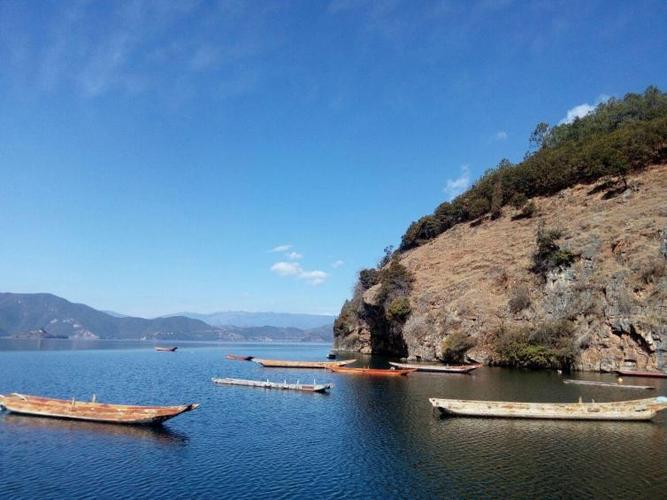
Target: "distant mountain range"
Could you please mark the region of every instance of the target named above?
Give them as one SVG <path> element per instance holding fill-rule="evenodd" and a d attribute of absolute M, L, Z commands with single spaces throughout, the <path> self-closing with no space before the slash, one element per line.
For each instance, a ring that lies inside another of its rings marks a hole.
<path fill-rule="evenodd" d="M 73 303 L 55 295 L 42 293 L 30 294 L 0 293 L 0 337 L 15 337 L 34 338 L 40 335 L 44 338 L 62 337 L 71 338 L 190 340 L 255 341 L 330 341 L 332 337 L 332 317 L 322 316 L 324 321 L 311 328 L 299 328 L 288 326 L 267 324 L 259 326 L 241 326 L 228 324 L 222 326 L 212 325 L 200 319 L 180 315 L 150 319 L 126 316 L 100 311 L 86 305 Z M 267 313 L 271 315 L 284 316 L 279 313 Z M 294 315 L 300 317 L 317 315 Z M 247 318 L 246 325 L 251 319 Z"/>
<path fill-rule="evenodd" d="M 293 313 L 257 312 L 232 311 L 224 311 L 204 314 L 185 312 L 163 317 L 182 316 L 203 321 L 211 325 L 216 326 L 259 327 L 265 326 L 298 328 L 306 330 L 321 327 L 325 325 L 332 325 L 335 319 L 334 315 L 299 314 Z"/>

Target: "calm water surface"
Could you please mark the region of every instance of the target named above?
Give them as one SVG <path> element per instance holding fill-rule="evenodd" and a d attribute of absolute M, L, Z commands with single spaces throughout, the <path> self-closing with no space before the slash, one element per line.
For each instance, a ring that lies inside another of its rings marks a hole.
<path fill-rule="evenodd" d="M 157 353 L 147 345 L 132 343 L 84 343 L 82 350 L 65 341 L 33 342 L 0 341 L 0 393 L 19 392 L 88 400 L 95 393 L 99 401 L 144 404 L 202 403 L 199 409 L 167 422 L 162 429 L 131 428 L 0 414 L 0 498 L 250 497 L 403 498 L 464 497 L 665 497 L 667 489 L 667 420 L 664 415 L 652 423 L 576 422 L 436 418 L 428 402 L 429 397 L 546 401 L 575 401 L 579 396 L 600 401 L 647 397 L 654 392 L 564 385 L 559 375 L 484 368 L 468 376 L 416 373 L 401 379 L 377 379 L 331 374 L 323 371 L 265 369 L 254 363 L 224 360 L 226 352 L 290 359 L 322 359 L 330 348 L 324 345 L 231 344 L 214 346 L 184 344 L 176 353 Z M 213 386 L 212 375 L 275 380 L 333 382 L 335 386 L 330 395 L 268 391 L 260 389 Z M 636 378 L 631 383 L 657 385 L 656 394 L 667 394 L 666 382 Z M 383 365 L 384 360 L 359 358 L 361 364 Z M 613 380 L 613 375 L 587 375 L 581 378 Z"/>

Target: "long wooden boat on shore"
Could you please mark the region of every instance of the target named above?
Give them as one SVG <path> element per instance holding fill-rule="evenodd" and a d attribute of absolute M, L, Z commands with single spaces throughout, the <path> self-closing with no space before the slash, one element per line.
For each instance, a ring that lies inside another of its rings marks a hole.
<path fill-rule="evenodd" d="M 667 397 L 660 397 L 619 402 L 589 403 L 578 402 L 574 403 L 537 403 L 462 400 L 430 398 L 430 402 L 443 416 L 487 417 L 508 418 L 537 419 L 584 420 L 635 421 L 645 421 L 654 418 L 657 413 L 667 408 Z"/>
<path fill-rule="evenodd" d="M 333 387 L 333 384 L 310 384 L 292 383 L 287 383 L 286 381 L 282 383 L 271 382 L 267 380 L 263 381 L 229 378 L 212 378 L 212 382 L 219 385 L 230 385 L 252 387 L 268 389 L 288 390 L 323 393 L 329 390 Z"/>
<path fill-rule="evenodd" d="M 667 378 L 667 372 L 655 370 L 644 370 L 624 369 L 620 369 L 616 371 L 619 375 L 628 376 L 645 377 L 656 378 Z"/>
<path fill-rule="evenodd" d="M 394 368 L 388 369 L 360 368 L 342 367 L 333 366 L 328 369 L 335 373 L 356 375 L 379 376 L 405 376 L 417 370 L 412 368 L 404 369 L 398 369 Z"/>
<path fill-rule="evenodd" d="M 174 352 L 176 351 L 178 347 L 176 346 L 156 346 L 155 349 L 158 352 Z"/>
<path fill-rule="evenodd" d="M 417 370 L 417 371 L 432 372 L 453 373 L 466 374 L 482 366 L 481 364 L 463 365 L 445 365 L 413 363 L 409 363 L 389 362 L 390 365 L 398 368 L 413 369 Z"/>
<path fill-rule="evenodd" d="M 566 379 L 562 381 L 566 384 L 584 385 L 606 387 L 612 387 L 626 389 L 649 390 L 654 390 L 656 386 L 638 385 L 624 384 L 618 383 L 604 382 L 584 380 L 570 379 Z"/>
<path fill-rule="evenodd" d="M 326 362 L 322 361 L 302 361 L 280 360 L 276 360 L 253 358 L 253 361 L 264 367 L 277 368 L 293 368 L 316 369 L 326 369 L 332 367 L 342 366 L 354 363 L 355 360 L 335 361 L 330 361 Z"/>
<path fill-rule="evenodd" d="M 181 414 L 196 409 L 200 404 L 191 404 L 176 406 L 140 406 L 109 404 L 104 403 L 54 399 L 36 396 L 15 393 L 5 396 L 0 395 L 0 406 L 12 413 L 37 416 L 98 422 L 132 425 L 156 425 Z"/>
<path fill-rule="evenodd" d="M 230 354 L 228 354 L 224 357 L 229 360 L 244 361 L 251 361 L 253 358 L 253 356 L 236 355 Z"/>

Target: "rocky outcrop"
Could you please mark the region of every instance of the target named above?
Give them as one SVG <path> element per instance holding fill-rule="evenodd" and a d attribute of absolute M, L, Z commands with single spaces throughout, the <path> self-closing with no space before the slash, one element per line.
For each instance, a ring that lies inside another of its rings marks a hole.
<path fill-rule="evenodd" d="M 409 299 L 412 312 L 399 331 L 388 329 L 375 301 L 377 286 L 364 291 L 359 285 L 355 294 L 344 306 L 335 326 L 335 347 L 341 350 L 387 354 L 415 359 L 433 360 L 441 357 L 443 341 L 454 332 L 462 332 L 474 338 L 477 344 L 467 356 L 486 363 L 493 359 L 493 337 L 500 328 L 511 330 L 565 321 L 572 325 L 578 351 L 574 368 L 581 370 L 610 371 L 625 365 L 643 368 L 666 368 L 667 330 L 667 165 L 658 165 L 629 178 L 629 189 L 611 198 L 604 191 L 581 185 L 562 191 L 554 197 L 533 199 L 539 212 L 533 218 L 513 220 L 514 211 L 506 206 L 502 217 L 473 224 L 459 224 L 426 244 L 401 254 L 400 261 L 415 277 Z M 530 272 L 538 224 L 563 230 L 559 245 L 577 257 L 572 265 L 553 269 L 543 279 Z"/>

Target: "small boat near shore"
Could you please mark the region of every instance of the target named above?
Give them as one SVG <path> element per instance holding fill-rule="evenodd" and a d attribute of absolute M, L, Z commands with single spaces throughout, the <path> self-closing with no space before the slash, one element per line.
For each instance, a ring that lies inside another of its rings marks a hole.
<path fill-rule="evenodd" d="M 12 413 L 36 416 L 107 423 L 131 425 L 155 425 L 160 424 L 183 413 L 191 411 L 199 407 L 197 403 L 177 406 L 140 406 L 112 404 L 71 400 L 63 400 L 13 393 L 6 396 L 0 395 L 0 406 Z"/>
<path fill-rule="evenodd" d="M 179 348 L 176 346 L 156 346 L 155 349 L 158 352 L 174 352 Z"/>
<path fill-rule="evenodd" d="M 591 386 L 610 387 L 626 389 L 649 390 L 654 390 L 655 386 L 638 385 L 624 384 L 618 383 L 604 382 L 584 380 L 568 379 L 563 380 L 564 384 L 586 385 Z"/>
<path fill-rule="evenodd" d="M 624 369 L 620 369 L 616 371 L 619 375 L 626 376 L 644 377 L 657 378 L 667 378 L 667 372 L 655 370 L 644 370 Z"/>
<path fill-rule="evenodd" d="M 253 356 L 236 355 L 230 354 L 228 354 L 224 357 L 228 360 L 245 361 L 251 361 L 253 358 Z"/>
<path fill-rule="evenodd" d="M 462 400 L 431 398 L 429 400 L 433 407 L 445 416 L 484 417 L 534 419 L 585 420 L 630 421 L 645 421 L 654 418 L 658 412 L 667 409 L 667 397 L 661 396 L 653 398 L 616 402 L 566 403 L 536 403 Z"/>
<path fill-rule="evenodd" d="M 444 365 L 432 364 L 410 363 L 389 362 L 390 365 L 397 368 L 410 369 L 414 369 L 417 371 L 430 372 L 453 373 L 466 374 L 482 366 L 481 364 L 463 365 Z"/>
<path fill-rule="evenodd" d="M 342 366 L 354 363 L 355 360 L 333 361 L 323 362 L 325 361 L 302 361 L 280 360 L 276 360 L 253 358 L 253 361 L 264 367 L 271 368 L 291 368 L 314 369 L 326 369 L 332 367 Z"/>
<path fill-rule="evenodd" d="M 308 392 L 313 392 L 322 393 L 326 392 L 332 388 L 334 384 L 310 384 L 292 383 L 287 383 L 286 381 L 282 383 L 271 382 L 267 380 L 263 381 L 228 378 L 212 378 L 212 383 L 219 385 L 230 385 L 252 387 L 268 389 L 289 390 Z"/>
<path fill-rule="evenodd" d="M 412 368 L 406 369 L 398 369 L 394 368 L 388 369 L 361 368 L 341 367 L 335 367 L 335 366 L 328 369 L 335 373 L 356 375 L 379 376 L 405 376 L 417 370 Z"/>

